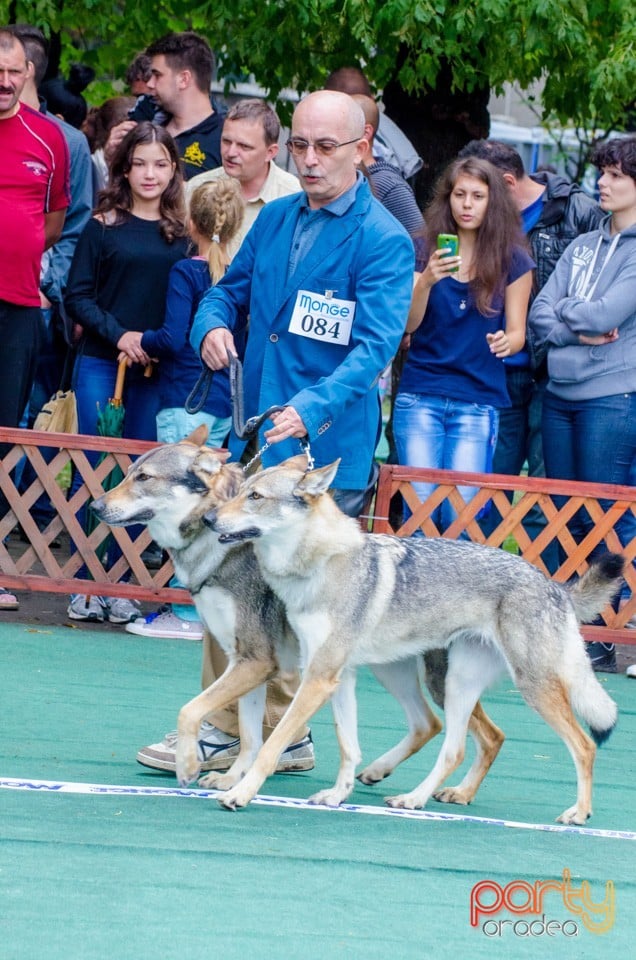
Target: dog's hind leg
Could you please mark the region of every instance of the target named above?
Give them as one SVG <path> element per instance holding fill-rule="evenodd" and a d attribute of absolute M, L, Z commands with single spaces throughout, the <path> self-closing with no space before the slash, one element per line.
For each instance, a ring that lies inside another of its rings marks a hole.
<path fill-rule="evenodd" d="M 563 740 L 574 761 L 577 777 L 577 797 L 575 805 L 567 809 L 556 819 L 558 823 L 584 825 L 592 812 L 592 790 L 593 768 L 596 751 L 594 743 L 583 730 L 575 717 L 565 685 L 558 677 L 552 677 L 542 682 L 540 690 L 535 687 L 530 692 L 519 682 L 519 689 L 530 706 L 534 708 Z"/>
<path fill-rule="evenodd" d="M 478 700 L 470 718 L 468 728 L 476 747 L 476 756 L 473 764 L 467 774 L 458 786 L 445 788 L 435 793 L 434 798 L 440 802 L 468 805 L 473 800 L 478 789 L 495 759 L 505 739 L 504 734 L 489 718 Z M 448 664 L 448 650 L 426 651 L 423 658 L 425 666 L 425 683 L 435 703 L 443 709 L 445 692 L 445 681 Z"/>
<path fill-rule="evenodd" d="M 450 645 L 448 668 L 446 679 L 445 698 L 446 733 L 440 752 L 431 772 L 419 786 L 409 793 L 386 798 L 386 803 L 393 807 L 413 809 L 425 806 L 431 795 L 464 760 L 466 734 L 471 715 L 482 693 L 501 673 L 503 664 L 499 655 L 488 643 L 459 638 Z"/>
<path fill-rule="evenodd" d="M 506 736 L 497 725 L 493 723 L 483 709 L 480 702 L 477 702 L 469 721 L 468 729 L 472 736 L 477 751 L 475 759 L 466 775 L 457 787 L 448 787 L 434 793 L 434 799 L 440 802 L 466 805 L 472 802 L 478 789 L 499 752 Z"/>
<path fill-rule="evenodd" d="M 442 725 L 439 719 L 429 706 L 422 692 L 419 674 L 421 660 L 420 656 L 397 662 L 371 666 L 373 673 L 386 690 L 396 698 L 404 710 L 408 725 L 408 734 L 397 744 L 370 764 L 358 775 L 358 779 L 365 784 L 374 784 L 389 776 L 400 763 L 418 751 L 431 739 L 441 731 Z"/>
<path fill-rule="evenodd" d="M 340 750 L 340 765 L 337 778 L 333 787 L 320 791 L 308 798 L 310 803 L 336 807 L 349 797 L 354 787 L 355 771 L 361 758 L 357 729 L 357 705 L 355 689 L 356 675 L 354 670 L 344 670 L 339 683 L 331 698 L 331 703 Z"/>
<path fill-rule="evenodd" d="M 197 738 L 201 723 L 208 715 L 227 706 L 264 683 L 276 672 L 276 666 L 271 660 L 242 659 L 229 664 L 225 672 L 209 687 L 182 707 L 179 714 L 177 730 L 178 734 L 176 756 L 176 773 L 179 784 L 185 786 L 197 779 L 200 771 L 200 763 L 197 753 Z M 258 722 L 262 725 L 262 712 Z"/>
<path fill-rule="evenodd" d="M 255 762 L 242 780 L 226 793 L 219 796 L 218 802 L 229 810 L 246 806 L 254 797 L 267 777 L 274 772 L 280 755 L 292 741 L 295 732 L 309 721 L 314 714 L 323 706 L 334 692 L 338 684 L 342 664 L 330 668 L 328 673 L 323 669 L 316 669 L 310 664 L 306 671 L 300 686 L 290 706 L 260 750 Z"/>

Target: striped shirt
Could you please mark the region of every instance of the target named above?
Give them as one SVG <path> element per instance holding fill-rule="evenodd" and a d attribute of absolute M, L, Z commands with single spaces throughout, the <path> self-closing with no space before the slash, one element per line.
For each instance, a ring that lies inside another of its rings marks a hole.
<path fill-rule="evenodd" d="M 424 220 L 411 187 L 402 176 L 400 171 L 384 160 L 378 159 L 367 167 L 367 173 L 375 196 L 404 227 L 413 239 L 422 235 L 424 226 Z"/>

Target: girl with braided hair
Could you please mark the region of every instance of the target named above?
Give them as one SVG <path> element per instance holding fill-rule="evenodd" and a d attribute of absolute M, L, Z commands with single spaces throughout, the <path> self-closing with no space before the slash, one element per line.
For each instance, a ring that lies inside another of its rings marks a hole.
<path fill-rule="evenodd" d="M 227 177 L 200 185 L 191 196 L 187 231 L 198 252 L 195 256 L 178 261 L 172 268 L 169 275 L 164 323 L 159 329 L 145 331 L 140 344 L 147 354 L 160 359 L 160 405 L 157 417 L 157 437 L 162 443 L 178 442 L 204 422 L 209 428 L 208 445 L 216 447 L 222 445 L 230 429 L 231 413 L 228 373 L 224 371 L 215 374 L 206 403 L 198 414 L 187 414 L 184 403 L 201 373 L 201 362 L 189 343 L 190 327 L 202 296 L 222 278 L 229 264 L 228 245 L 240 228 L 243 219 L 244 205 L 238 182 Z"/>
<path fill-rule="evenodd" d="M 239 231 L 243 219 L 244 203 L 238 181 L 224 177 L 202 184 L 194 190 L 190 199 L 188 232 L 197 249 L 196 256 L 178 261 L 172 268 L 169 275 L 164 324 L 159 329 L 145 331 L 140 344 L 148 355 L 160 361 L 160 407 L 156 419 L 158 440 L 165 443 L 178 442 L 202 424 L 207 425 L 209 432 L 207 444 L 213 447 L 223 446 L 231 425 L 231 404 L 228 370 L 215 372 L 204 407 L 196 414 L 186 413 L 185 403 L 201 372 L 201 362 L 189 343 L 190 328 L 201 299 L 208 289 L 222 278 L 229 264 L 228 245 Z M 191 606 L 173 605 L 172 609 L 163 610 L 129 626 L 131 632 L 149 636 L 202 638 L 202 626 Z M 170 585 L 181 586 L 173 577 Z M 244 344 L 237 344 L 237 348 L 242 353 Z"/>

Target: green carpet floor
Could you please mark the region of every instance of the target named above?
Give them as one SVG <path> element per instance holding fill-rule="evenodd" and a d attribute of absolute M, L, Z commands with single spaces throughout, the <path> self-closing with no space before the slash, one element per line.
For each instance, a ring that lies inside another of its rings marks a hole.
<path fill-rule="evenodd" d="M 150 793 L 89 795 L 37 789 L 14 789 L 14 780 L 175 788 L 175 779 L 143 769 L 133 760 L 137 749 L 174 728 L 178 707 L 198 691 L 200 645 L 135 637 L 113 627 L 112 631 L 18 626 L 0 623 L 1 706 L 0 789 L 0 960 L 195 960 L 279 960 L 419 960 L 425 958 L 599 958 L 631 956 L 636 905 L 636 776 L 634 763 L 636 683 L 622 676 L 601 676 L 620 709 L 619 726 L 597 759 L 594 814 L 588 832 L 542 830 L 575 798 L 574 766 L 562 744 L 506 681 L 483 700 L 490 714 L 508 735 L 504 748 L 474 803 L 467 809 L 430 803 L 430 814 L 455 814 L 455 820 L 415 819 L 256 804 L 232 815 L 211 799 Z M 589 931 L 555 891 L 546 893 L 542 912 L 552 934 L 528 925 L 536 916 L 503 912 L 470 926 L 471 892 L 475 884 L 490 878 L 503 890 L 514 881 L 562 880 L 563 870 L 570 870 L 575 891 L 588 880 L 590 901 L 602 901 L 608 880 L 614 883 L 615 914 L 612 928 L 602 936 Z M 360 737 L 366 763 L 402 735 L 401 710 L 364 670 L 359 679 Z M 272 777 L 262 790 L 268 796 L 304 798 L 333 781 L 339 756 L 328 708 L 312 721 L 318 764 L 310 773 Z M 356 786 L 351 804 L 381 807 L 383 795 L 412 789 L 432 765 L 440 741 L 434 741 L 379 787 Z M 533 829 L 501 826 L 496 820 L 529 824 Z"/>

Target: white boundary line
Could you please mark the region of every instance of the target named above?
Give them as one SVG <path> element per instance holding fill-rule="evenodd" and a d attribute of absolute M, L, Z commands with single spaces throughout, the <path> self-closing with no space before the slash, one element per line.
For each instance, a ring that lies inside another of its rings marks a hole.
<path fill-rule="evenodd" d="M 258 805 L 338 813 L 351 813 L 432 821 L 448 821 L 544 832 L 575 834 L 610 839 L 636 841 L 636 832 L 620 830 L 609 830 L 557 824 L 536 824 L 451 813 L 417 810 L 406 810 L 386 807 L 345 803 L 336 808 L 311 804 L 304 799 L 258 795 L 251 803 Z M 147 796 L 198 799 L 216 799 L 222 791 L 172 787 L 133 786 L 12 778 L 0 778 L 0 788 L 21 791 L 48 793 L 66 793 L 86 795 Z"/>

